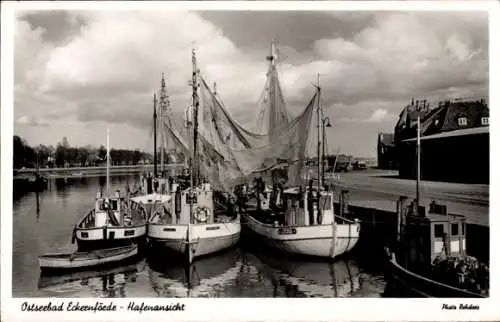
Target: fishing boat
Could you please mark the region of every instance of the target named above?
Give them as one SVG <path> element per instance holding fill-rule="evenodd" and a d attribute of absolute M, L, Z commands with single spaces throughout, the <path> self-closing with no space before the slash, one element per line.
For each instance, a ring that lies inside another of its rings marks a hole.
<path fill-rule="evenodd" d="M 167 178 L 164 168 L 164 159 L 165 139 L 166 135 L 165 130 L 165 122 L 168 121 L 168 115 L 169 101 L 166 92 L 166 86 L 164 74 L 162 74 L 160 94 L 159 118 L 161 122 L 158 122 L 158 113 L 156 93 L 154 94 L 153 103 L 153 136 L 154 140 L 153 159 L 153 173 L 145 174 L 140 176 L 140 185 L 138 191 L 131 191 L 131 199 L 135 202 L 139 203 L 145 207 L 147 212 L 147 218 L 149 218 L 156 207 L 167 202 L 171 199 L 170 192 L 172 188 L 173 178 Z M 158 129 L 160 133 L 161 142 L 160 147 L 160 173 L 158 173 L 157 162 L 157 149 Z"/>
<path fill-rule="evenodd" d="M 110 193 L 110 181 L 109 177 L 110 165 L 109 134 L 108 130 L 107 139 L 107 154 L 106 193 L 97 192 L 95 200 L 94 207 L 80 219 L 74 228 L 73 232 L 72 243 L 76 241 L 79 249 L 83 251 L 92 249 L 116 247 L 138 243 L 140 246 L 145 245 L 146 233 L 147 213 L 144 207 L 140 204 L 130 199 L 128 195 L 122 196 L 118 190 L 113 194 Z"/>
<path fill-rule="evenodd" d="M 119 263 L 115 263 L 114 265 L 89 267 L 84 270 L 75 271 L 73 270 L 69 270 L 61 271 L 61 274 L 53 275 L 42 271 L 38 280 L 37 286 L 38 290 L 45 290 L 53 292 L 58 292 L 62 289 L 70 289 L 67 284 L 77 284 L 84 285 L 90 280 L 99 280 L 108 276 L 122 274 L 133 274 L 138 272 L 140 267 L 144 266 L 144 260 L 138 263 L 131 258 L 130 261 L 132 263 L 127 263 L 128 259 Z"/>
<path fill-rule="evenodd" d="M 241 228 L 240 217 L 235 211 L 223 212 L 219 211 L 216 197 L 221 194 L 215 193 L 212 185 L 202 178 L 201 169 L 201 158 L 209 156 L 201 156 L 199 150 L 201 145 L 208 149 L 208 143 L 200 134 L 199 129 L 198 114 L 199 104 L 198 89 L 199 85 L 195 51 L 193 50 L 192 58 L 193 66 L 192 86 L 193 94 L 193 102 L 186 112 L 186 123 L 190 137 L 190 147 L 188 147 L 172 126 L 168 126 L 171 136 L 178 145 L 184 148 L 186 155 L 190 155 L 189 168 L 190 179 L 188 188 L 176 183 L 172 185 L 170 202 L 161 207 L 156 208 L 148 220 L 148 239 L 153 247 L 158 247 L 166 249 L 185 258 L 188 263 L 192 263 L 195 258 L 215 253 L 233 246 L 238 242 Z M 217 172 L 216 168 L 204 172 L 207 174 L 211 171 Z"/>
<path fill-rule="evenodd" d="M 473 257 L 467 255 L 466 246 L 466 222 L 464 216 L 448 214 L 446 205 L 440 205 L 433 201 L 428 208 L 420 205 L 420 116 L 417 116 L 417 165 L 416 198 L 411 202 L 405 197 L 401 197 L 398 203 L 398 233 L 396 242 L 386 249 L 388 256 L 388 265 L 387 274 L 391 284 L 404 290 L 409 297 L 472 298 L 489 297 L 489 271 L 487 266 Z"/>
<path fill-rule="evenodd" d="M 128 246 L 96 250 L 85 252 L 63 253 L 41 255 L 38 259 L 40 268 L 43 271 L 58 270 L 81 269 L 123 261 L 135 256 L 138 254 L 138 249 L 137 245 L 130 245 Z"/>
<path fill-rule="evenodd" d="M 260 238 L 266 245 L 282 251 L 295 254 L 328 258 L 334 258 L 350 251 L 358 242 L 360 231 L 360 224 L 356 219 L 352 220 L 335 214 L 333 204 L 334 197 L 333 192 L 312 186 L 312 181 L 308 188 L 294 187 L 282 191 L 283 204 L 288 206 L 278 209 L 265 208 L 271 201 L 267 201 L 256 208 L 249 207 L 243 215 L 245 226 L 253 237 Z"/>
<path fill-rule="evenodd" d="M 287 161 L 289 175 L 285 178 L 272 177 L 273 183 L 272 193 L 267 188 L 261 176 L 254 185 L 255 196 L 252 200 L 246 196 L 240 194 L 238 198 L 249 199 L 242 215 L 246 231 L 260 239 L 268 246 L 290 253 L 327 258 L 331 259 L 350 251 L 358 242 L 360 231 L 360 223 L 356 220 L 335 214 L 333 203 L 335 194 L 325 183 L 324 174 L 321 170 L 321 160 L 324 160 L 325 128 L 328 117 L 324 117 L 321 105 L 321 89 L 319 81 L 319 74 L 315 92 L 308 105 L 300 115 L 288 122 L 281 120 L 288 115 L 284 103 L 277 104 L 282 95 L 279 85 L 273 45 L 271 51 L 267 87 L 275 89 L 269 93 L 268 110 L 269 125 L 267 131 L 268 141 L 266 155 L 261 157 L 263 161 L 261 168 L 268 172 L 283 164 L 283 159 Z M 308 162 L 306 151 L 308 143 L 317 144 L 317 184 L 313 184 L 313 179 L 309 178 L 309 184 L 305 187 L 302 180 L 305 166 Z M 317 117 L 317 142 L 313 142 L 310 129 L 314 113 Z M 254 152 L 254 159 L 259 158 L 259 146 Z M 323 142 L 323 158 L 320 153 Z M 323 130 L 322 136 L 319 129 Z"/>

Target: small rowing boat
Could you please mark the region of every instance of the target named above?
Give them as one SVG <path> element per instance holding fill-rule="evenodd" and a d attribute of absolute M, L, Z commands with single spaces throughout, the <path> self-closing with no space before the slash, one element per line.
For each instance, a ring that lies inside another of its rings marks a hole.
<path fill-rule="evenodd" d="M 119 262 L 133 257 L 138 254 L 138 249 L 137 245 L 128 245 L 128 246 L 104 249 L 85 252 L 64 253 L 50 254 L 39 256 L 39 265 L 42 271 L 53 270 L 80 269 L 84 268 L 97 266 Z"/>

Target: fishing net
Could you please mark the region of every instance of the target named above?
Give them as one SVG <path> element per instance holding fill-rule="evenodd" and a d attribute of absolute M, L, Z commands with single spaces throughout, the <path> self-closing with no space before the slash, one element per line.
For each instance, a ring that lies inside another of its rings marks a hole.
<path fill-rule="evenodd" d="M 301 171 L 306 155 L 310 155 L 310 148 L 314 139 L 310 133 L 310 128 L 314 111 L 319 105 L 319 91 L 315 92 L 313 96 L 301 114 L 292 119 L 288 114 L 275 67 L 271 68 L 265 90 L 266 94 L 261 96 L 257 104 L 263 109 L 257 119 L 265 127 L 260 127 L 259 132 L 249 130 L 233 119 L 221 100 L 213 93 L 203 77 L 199 77 L 199 90 L 200 102 L 198 112 L 198 153 L 196 161 L 199 167 L 201 176 L 213 185 L 226 191 L 232 191 L 231 187 L 247 179 L 253 174 L 273 170 L 276 166 L 286 164 L 290 184 L 298 184 L 301 177 Z M 193 136 L 192 130 L 183 130 L 174 124 L 179 122 L 164 122 L 165 133 L 170 139 L 164 141 L 181 150 L 186 155 L 190 155 L 192 146 L 188 144 Z"/>
<path fill-rule="evenodd" d="M 224 161 L 221 165 L 224 170 L 223 175 L 220 179 L 221 182 L 233 182 L 237 179 L 248 176 L 253 173 L 270 170 L 279 163 L 286 163 L 290 165 L 295 165 L 293 178 L 299 177 L 300 163 L 306 158 L 308 143 L 311 139 L 309 131 L 314 111 L 318 104 L 319 94 L 315 93 L 306 107 L 301 114 L 289 121 L 285 121 L 280 124 L 275 124 L 275 128 L 269 128 L 268 134 L 261 134 L 249 131 L 232 118 L 221 102 L 210 90 L 206 82 L 202 79 L 200 88 L 201 94 L 200 115 L 203 115 L 203 119 L 200 123 L 200 134 L 207 141 L 202 145 L 209 145 L 222 156 Z"/>

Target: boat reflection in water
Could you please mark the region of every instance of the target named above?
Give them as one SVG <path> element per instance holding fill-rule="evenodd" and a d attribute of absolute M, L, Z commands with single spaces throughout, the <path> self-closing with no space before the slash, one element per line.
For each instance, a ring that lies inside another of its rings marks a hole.
<path fill-rule="evenodd" d="M 228 286 L 236 283 L 243 265 L 242 256 L 240 249 L 231 249 L 221 253 L 208 257 L 198 259 L 190 265 L 184 265 L 180 263 L 168 263 L 153 259 L 148 260 L 149 268 L 149 277 L 151 285 L 155 293 L 159 297 L 225 297 L 229 296 L 227 290 Z"/>
<path fill-rule="evenodd" d="M 138 272 L 143 271 L 145 264 L 145 259 L 138 262 L 126 265 L 105 269 L 91 270 L 53 276 L 41 274 L 38 283 L 38 290 L 42 292 L 45 298 L 48 293 L 55 297 L 68 296 L 75 294 L 79 297 L 105 297 L 109 298 L 120 297 L 131 297 L 126 292 L 126 287 L 136 282 Z"/>
<path fill-rule="evenodd" d="M 253 254 L 247 253 L 248 259 L 260 270 L 264 272 L 267 277 L 271 279 L 274 287 L 274 297 L 350 297 L 361 288 L 360 275 L 360 271 L 355 261 L 349 259 L 345 260 L 340 259 L 333 262 L 328 262 L 317 260 L 271 256 L 267 254 Z"/>
<path fill-rule="evenodd" d="M 358 296 L 354 294 L 361 289 L 362 284 L 360 272 L 354 260 L 339 260 L 332 262 L 290 259 L 246 252 L 239 249 L 233 249 L 217 255 L 200 259 L 188 266 L 149 262 L 149 279 L 155 294 L 160 297 L 341 297 Z"/>

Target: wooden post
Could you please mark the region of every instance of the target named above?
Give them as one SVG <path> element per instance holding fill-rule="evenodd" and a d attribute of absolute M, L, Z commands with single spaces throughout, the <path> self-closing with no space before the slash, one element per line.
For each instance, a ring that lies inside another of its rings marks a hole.
<path fill-rule="evenodd" d="M 349 206 L 348 197 L 349 191 L 347 190 L 342 190 L 341 193 L 342 201 L 341 205 L 342 209 L 341 212 L 341 216 L 346 217 L 349 212 Z"/>

